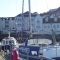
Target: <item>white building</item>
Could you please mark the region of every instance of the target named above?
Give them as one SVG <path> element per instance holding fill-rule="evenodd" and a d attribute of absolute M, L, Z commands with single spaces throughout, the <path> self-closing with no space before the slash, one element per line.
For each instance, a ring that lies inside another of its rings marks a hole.
<path fill-rule="evenodd" d="M 43 29 L 45 31 L 46 34 L 52 34 L 52 32 L 51 31 L 54 30 L 57 35 L 60 34 L 60 18 L 56 18 L 56 17 L 47 17 L 43 19 Z M 50 32 L 49 32 L 50 31 Z"/>
<path fill-rule="evenodd" d="M 14 17 L 1 17 L 0 20 L 0 31 L 4 34 L 6 34 L 10 32 L 8 31 L 12 32 L 16 31 L 16 26 Z"/>
<path fill-rule="evenodd" d="M 17 31 L 21 31 L 23 26 L 23 31 L 28 32 L 29 32 L 30 27 L 29 24 L 30 26 L 29 16 L 29 12 L 26 12 L 22 15 L 24 16 L 23 19 L 21 14 L 20 14 L 16 16 L 17 24 Z M 38 32 L 42 30 L 42 18 L 39 14 L 33 13 L 31 13 L 31 24 L 32 32 L 35 33 L 33 32 Z"/>
<path fill-rule="evenodd" d="M 52 34 L 52 29 L 57 33 L 55 34 L 60 34 L 60 17 L 58 18 L 57 18 L 53 16 L 47 16 L 43 18 L 37 13 L 35 12 L 36 13 L 31 13 L 31 23 L 32 33 L 35 34 Z M 20 32 L 23 30 L 25 32 L 29 33 L 30 31 L 30 25 L 29 16 L 29 12 L 25 12 L 23 15 L 25 17 L 22 18 L 22 14 L 18 14 L 17 16 L 13 17 L 0 17 L 0 31 L 3 33 L 8 33 L 10 29 L 11 34 L 13 31 L 13 33 Z"/>

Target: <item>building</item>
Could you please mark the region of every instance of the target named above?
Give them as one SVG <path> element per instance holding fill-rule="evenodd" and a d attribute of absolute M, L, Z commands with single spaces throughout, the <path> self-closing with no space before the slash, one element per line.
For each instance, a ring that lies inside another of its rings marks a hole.
<path fill-rule="evenodd" d="M 43 18 L 43 30 L 48 32 L 45 33 L 50 34 L 52 34 L 52 32 L 49 33 L 48 31 L 50 31 L 54 30 L 54 31 L 57 35 L 60 34 L 60 18 L 52 17 L 54 16 L 48 17 L 48 16 L 45 18 Z"/>
<path fill-rule="evenodd" d="M 2 34 L 8 34 L 10 30 L 10 32 L 15 32 L 16 30 L 15 17 L 0 17 L 0 30 Z"/>
<path fill-rule="evenodd" d="M 12 34 L 13 33 L 23 32 L 21 31 L 29 33 L 31 28 L 31 31 L 32 29 L 32 34 L 50 34 L 51 35 L 52 34 L 52 30 L 54 30 L 54 31 L 57 35 L 60 34 L 60 17 L 54 17 L 53 15 L 49 16 L 49 15 L 44 17 L 40 16 L 37 12 L 31 13 L 31 22 L 30 24 L 29 17 L 29 12 L 28 11 L 24 13 L 23 12 L 23 17 L 22 19 L 22 14 L 18 14 L 17 16 L 13 17 L 0 17 L 0 29 L 1 33 L 5 34 L 9 33 L 9 30 Z M 30 26 L 31 24 L 31 27 Z"/>
<path fill-rule="evenodd" d="M 30 25 L 29 16 L 29 12 L 25 12 L 23 15 L 24 16 L 22 20 L 22 15 L 23 14 L 20 14 L 16 16 L 17 22 L 17 31 L 22 31 L 23 28 L 23 31 L 27 32 L 28 34 L 30 30 L 28 29 L 32 28 L 32 32 L 35 33 L 33 32 L 38 32 L 42 30 L 42 18 L 39 14 L 35 12 L 36 13 L 31 13 L 31 28 Z"/>

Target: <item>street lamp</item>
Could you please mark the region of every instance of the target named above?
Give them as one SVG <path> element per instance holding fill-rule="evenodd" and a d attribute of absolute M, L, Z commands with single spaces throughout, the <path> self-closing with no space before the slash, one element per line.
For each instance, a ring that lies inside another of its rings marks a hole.
<path fill-rule="evenodd" d="M 52 34 L 53 40 L 53 44 L 56 45 L 56 40 L 55 36 L 55 32 L 52 28 Z"/>

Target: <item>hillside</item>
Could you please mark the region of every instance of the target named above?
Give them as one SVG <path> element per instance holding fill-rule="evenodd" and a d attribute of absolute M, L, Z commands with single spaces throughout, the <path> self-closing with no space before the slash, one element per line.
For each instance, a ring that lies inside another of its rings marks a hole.
<path fill-rule="evenodd" d="M 47 12 L 45 12 L 39 15 L 44 16 L 46 15 L 47 16 L 52 16 L 53 15 L 55 17 L 59 17 L 60 15 L 60 7 L 59 7 L 55 9 L 51 9 Z"/>

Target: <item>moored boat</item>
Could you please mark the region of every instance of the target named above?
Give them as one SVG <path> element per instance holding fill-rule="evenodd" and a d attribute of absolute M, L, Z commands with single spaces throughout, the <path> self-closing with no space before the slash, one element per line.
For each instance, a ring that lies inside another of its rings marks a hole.
<path fill-rule="evenodd" d="M 60 49 L 60 45 L 49 45 L 43 46 L 45 45 L 40 46 L 35 44 L 29 45 L 31 44 L 27 44 L 23 45 L 20 45 L 18 49 L 20 50 L 18 50 L 20 58 L 32 60 L 42 60 L 40 59 L 47 60 L 55 60 L 53 59 L 57 60 L 60 60 L 60 53 L 59 55 Z M 39 43 L 42 44 L 44 43 Z M 46 42 L 45 44 L 47 44 Z"/>
<path fill-rule="evenodd" d="M 3 38 L 1 42 L 2 51 L 3 50 L 9 50 L 16 46 L 17 44 L 17 40 L 13 37 L 10 36 Z"/>

